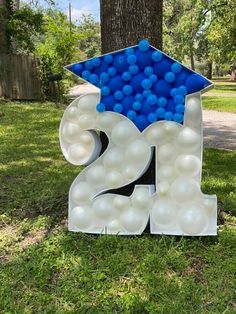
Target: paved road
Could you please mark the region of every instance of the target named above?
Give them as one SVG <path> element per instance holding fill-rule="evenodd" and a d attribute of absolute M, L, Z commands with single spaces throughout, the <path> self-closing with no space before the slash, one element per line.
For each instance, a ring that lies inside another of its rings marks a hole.
<path fill-rule="evenodd" d="M 221 112 L 210 110 L 203 110 L 203 125 L 204 143 L 205 147 L 211 147 L 224 149 L 231 150 L 236 150 L 236 114 L 233 113 Z"/>
<path fill-rule="evenodd" d="M 210 147 L 231 150 L 236 150 L 236 114 L 233 113 L 221 112 L 210 110 L 203 110 L 204 136 L 204 147 Z M 78 85 L 72 88 L 68 96 L 73 97 L 77 97 L 83 94 L 90 92 L 95 92 L 95 93 L 99 91 L 99 89 L 90 84 L 84 84 L 82 85 Z"/>

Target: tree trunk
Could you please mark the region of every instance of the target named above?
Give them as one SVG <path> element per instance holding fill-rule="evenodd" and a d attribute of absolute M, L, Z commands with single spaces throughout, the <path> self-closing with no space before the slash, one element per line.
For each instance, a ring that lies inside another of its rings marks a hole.
<path fill-rule="evenodd" d="M 9 47 L 9 45 L 7 35 L 7 21 L 9 13 L 8 11 L 7 0 L 0 0 L 0 53 L 8 53 Z"/>
<path fill-rule="evenodd" d="M 211 80 L 212 78 L 212 63 L 213 62 L 209 61 L 207 63 L 207 72 L 206 77 Z"/>
<path fill-rule="evenodd" d="M 137 44 L 139 40 L 144 38 L 148 39 L 153 46 L 160 49 L 162 48 L 162 12 L 163 0 L 100 0 L 101 10 L 101 29 L 102 53 L 105 53 L 113 51 Z"/>
<path fill-rule="evenodd" d="M 194 56 L 193 49 L 194 48 L 190 47 L 190 56 L 191 68 L 194 72 L 195 70 L 195 65 Z"/>
<path fill-rule="evenodd" d="M 162 22 L 163 0 L 100 0 L 101 12 L 101 32 L 102 54 L 106 53 L 124 48 L 130 46 L 135 45 L 142 39 L 148 39 L 151 44 L 158 49 L 162 49 Z M 155 151 L 152 160 L 148 170 L 140 179 L 136 181 L 136 184 L 155 184 Z M 119 190 L 119 193 L 126 195 L 130 195 L 133 191 L 134 183 Z M 103 151 L 106 149 L 108 141 L 105 135 L 101 133 L 101 139 L 103 147 Z"/>

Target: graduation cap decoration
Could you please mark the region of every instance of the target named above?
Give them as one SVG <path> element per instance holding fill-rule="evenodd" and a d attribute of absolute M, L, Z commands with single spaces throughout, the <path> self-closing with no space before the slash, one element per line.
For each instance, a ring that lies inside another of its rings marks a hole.
<path fill-rule="evenodd" d="M 191 70 L 159 50 L 150 45 L 146 39 L 140 41 L 138 45 L 130 47 L 81 62 L 75 63 L 65 67 L 66 69 L 99 88 L 101 92 L 101 99 L 96 108 L 98 112 L 111 111 L 120 113 L 128 117 L 137 127 L 141 131 L 153 123 L 161 120 L 174 121 L 183 125 L 185 106 L 185 97 L 190 94 L 198 92 L 203 92 L 214 84 L 201 75 Z"/>

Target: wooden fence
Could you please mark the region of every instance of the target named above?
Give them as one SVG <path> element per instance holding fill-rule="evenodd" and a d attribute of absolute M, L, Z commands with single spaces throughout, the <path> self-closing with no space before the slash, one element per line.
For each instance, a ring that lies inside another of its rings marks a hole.
<path fill-rule="evenodd" d="M 11 99 L 22 100 L 38 100 L 42 98 L 41 89 L 41 85 L 39 73 L 39 60 L 33 56 L 25 55 L 0 54 L 0 97 Z"/>

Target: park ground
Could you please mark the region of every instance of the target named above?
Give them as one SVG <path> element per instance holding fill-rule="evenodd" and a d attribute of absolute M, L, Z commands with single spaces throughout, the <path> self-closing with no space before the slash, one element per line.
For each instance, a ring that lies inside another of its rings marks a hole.
<path fill-rule="evenodd" d="M 58 139 L 58 127 L 65 107 L 51 103 L 28 103 L 2 102 L 0 106 L 0 206 L 1 210 L 0 223 L 0 313 L 99 313 L 130 313 L 134 314 L 159 313 L 236 313 L 235 290 L 236 238 L 236 151 L 227 151 L 210 148 L 204 149 L 202 191 L 208 194 L 217 194 L 220 213 L 218 220 L 218 237 L 184 237 L 154 236 L 146 233 L 141 236 L 128 237 L 84 235 L 68 232 L 66 224 L 67 210 L 67 193 L 72 182 L 82 168 L 72 166 L 65 161 L 60 150 Z M 236 83 L 217 82 L 216 89 L 208 93 L 203 100 L 204 108 L 227 112 L 236 112 Z"/>

